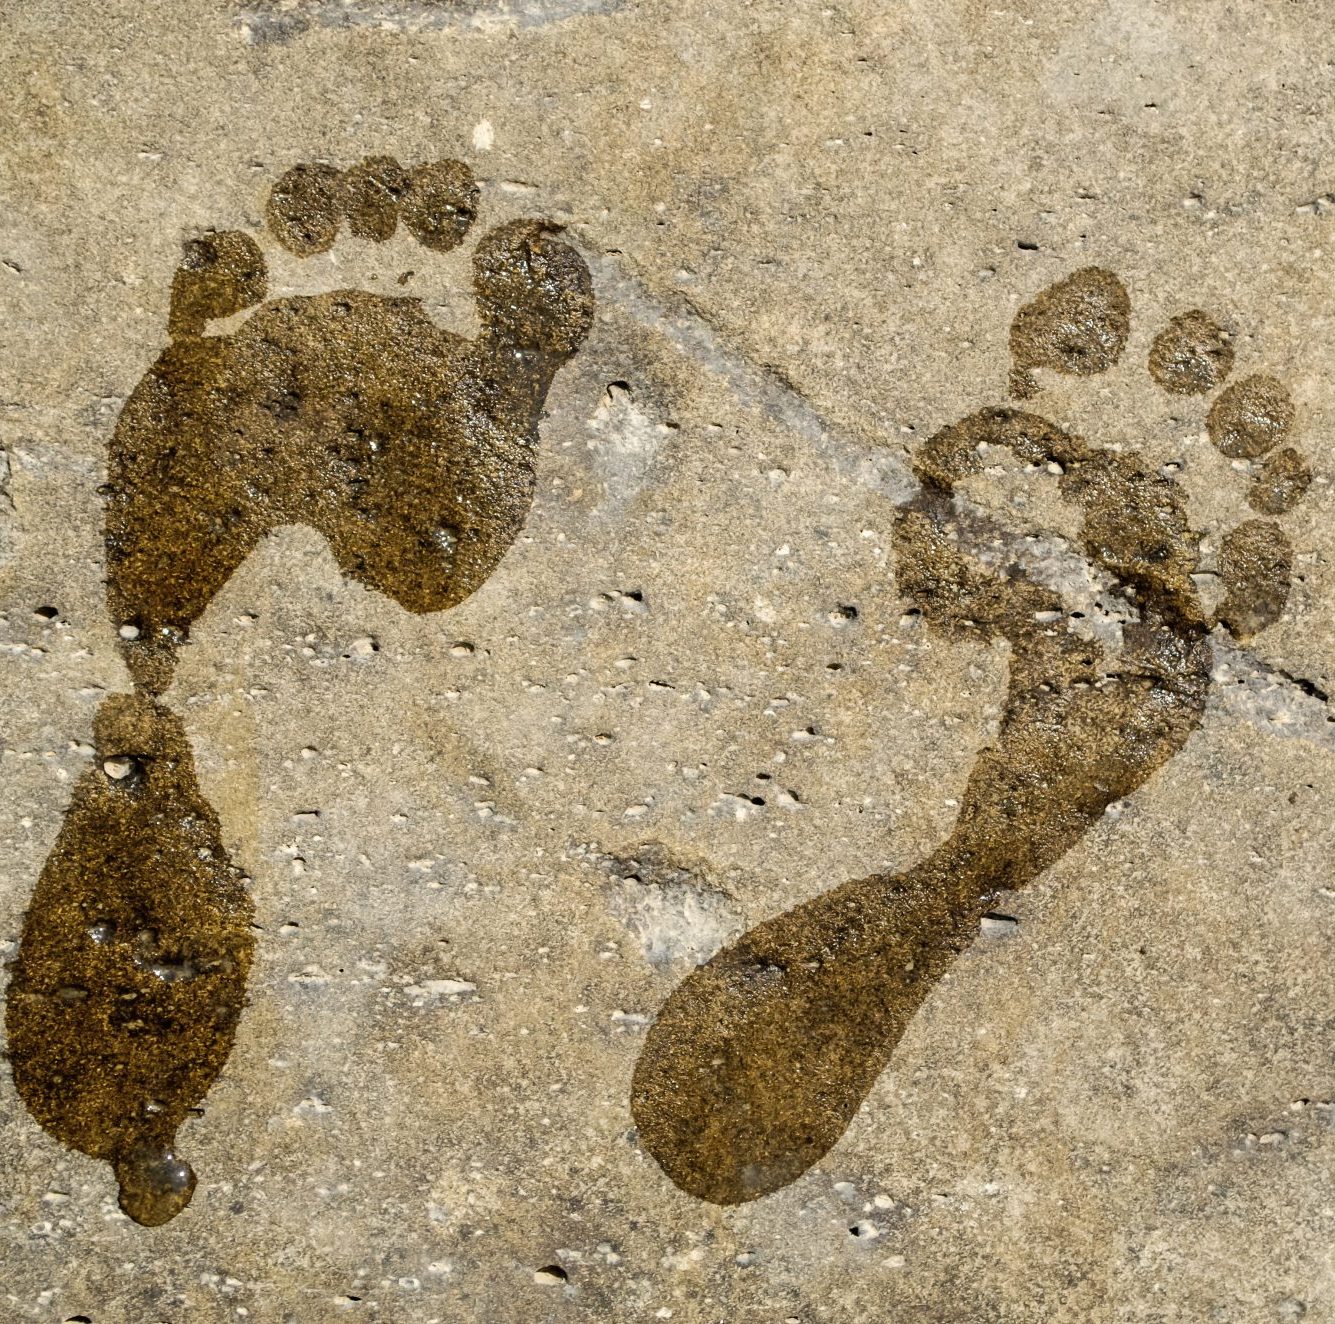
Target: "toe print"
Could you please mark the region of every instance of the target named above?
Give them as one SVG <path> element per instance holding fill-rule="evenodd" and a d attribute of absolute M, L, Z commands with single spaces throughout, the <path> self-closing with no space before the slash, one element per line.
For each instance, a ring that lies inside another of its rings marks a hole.
<path fill-rule="evenodd" d="M 751 930 L 688 977 L 662 1006 L 635 1070 L 631 1103 L 642 1141 L 676 1185 L 700 1198 L 727 1204 L 754 1200 L 795 1180 L 836 1143 L 888 1061 L 909 1022 L 1002 891 L 1023 888 L 1067 852 L 1115 801 L 1132 793 L 1185 744 L 1204 714 L 1211 673 L 1210 618 L 1194 587 L 1202 539 L 1188 525 L 1183 489 L 1140 455 L 1100 450 L 1032 413 L 990 408 L 938 432 L 913 458 L 921 493 L 897 515 L 893 536 L 898 583 L 932 628 L 949 635 L 1005 640 L 1010 646 L 1008 694 L 997 737 L 976 759 L 953 832 L 936 852 L 903 874 L 872 876 L 843 884 Z M 1034 470 L 1060 473 L 1059 490 L 1081 511 L 1084 556 L 1116 584 L 1129 609 L 1119 648 L 1094 641 L 1069 619 L 1057 594 L 1027 577 L 1021 564 L 988 567 L 968 554 L 969 536 L 954 498 L 957 483 L 980 468 L 985 446 L 1004 446 Z M 1031 368 L 1083 373 L 1111 366 L 1125 345 L 1130 302 L 1115 275 L 1091 267 L 1059 283 L 1020 310 L 1010 334 L 1021 393 L 1035 389 Z M 1218 561 L 1228 594 L 1217 621 L 1244 639 L 1273 622 L 1284 609 L 1293 554 L 1277 523 L 1250 519 L 1225 538 Z M 1156 342 L 1158 368 L 1184 392 L 1221 380 L 1231 359 L 1202 315 L 1188 315 Z M 1293 420 L 1269 386 L 1217 401 L 1211 436 L 1251 448 L 1260 429 L 1272 447 Z M 1298 456 L 1277 463 L 1267 489 L 1291 504 L 1309 476 Z"/>
<path fill-rule="evenodd" d="M 1287 388 L 1271 375 L 1257 374 L 1242 379 L 1221 392 L 1210 409 L 1205 425 L 1212 444 L 1231 460 L 1254 462 L 1247 503 L 1264 515 L 1283 515 L 1297 505 L 1309 487 L 1313 476 L 1302 454 L 1291 446 L 1275 449 L 1291 435 L 1297 412 Z M 1227 593 L 1218 613 L 1218 620 L 1238 639 L 1247 640 L 1276 622 L 1287 605 L 1292 575 L 1292 547 L 1286 534 L 1274 519 L 1258 519 L 1243 522 L 1224 537 L 1219 554 L 1219 572 Z"/>
<path fill-rule="evenodd" d="M 325 251 L 333 246 L 344 211 L 344 182 L 340 172 L 331 166 L 322 164 L 300 164 L 288 171 L 271 190 L 265 218 L 272 234 L 285 248 L 302 257 Z"/>
<path fill-rule="evenodd" d="M 533 495 L 538 423 L 551 380 L 586 337 L 594 308 L 589 273 L 577 253 L 540 220 L 505 223 L 481 238 L 472 263 L 481 334 L 471 341 L 436 327 L 417 300 L 349 290 L 266 302 L 265 260 L 256 241 L 238 232 L 211 233 L 188 244 L 172 285 L 168 345 L 126 401 L 109 446 L 106 525 L 107 603 L 136 692 L 107 699 L 95 722 L 97 764 L 79 784 L 28 911 L 7 1002 L 6 1023 L 15 1083 L 32 1114 L 58 1139 L 114 1166 L 123 1210 L 143 1224 L 165 1223 L 189 1203 L 196 1178 L 175 1148 L 176 1131 L 224 1068 L 243 1001 L 251 950 L 251 902 L 221 843 L 218 820 L 199 792 L 185 729 L 161 701 L 194 621 L 263 535 L 283 523 L 306 523 L 324 535 L 344 572 L 417 612 L 443 611 L 485 582 L 523 525 Z M 409 170 L 382 156 L 342 173 L 329 166 L 298 166 L 282 177 L 270 195 L 266 218 L 278 242 L 301 256 L 329 248 L 345 219 L 353 236 L 383 241 L 401 221 L 426 247 L 442 252 L 460 244 L 478 210 L 478 188 L 466 166 L 448 161 Z M 254 309 L 231 334 L 209 335 L 208 323 Z"/>
<path fill-rule="evenodd" d="M 1287 437 L 1296 416 L 1293 403 L 1284 385 L 1270 376 L 1254 375 L 1239 381 L 1222 392 L 1211 408 L 1207 420 L 1207 429 L 1212 442 L 1221 453 L 1230 458 L 1255 459 L 1264 455 Z"/>
<path fill-rule="evenodd" d="M 183 258 L 172 284 L 168 328 L 171 337 L 202 335 L 208 320 L 231 317 L 260 302 L 267 292 L 267 272 L 262 253 L 253 239 L 239 231 L 210 234 L 186 244 Z"/>
<path fill-rule="evenodd" d="M 412 172 L 405 186 L 402 209 L 404 223 L 417 241 L 427 248 L 436 251 L 449 251 L 460 243 L 477 213 L 478 190 L 470 171 L 459 162 L 447 161 L 420 166 Z"/>
<path fill-rule="evenodd" d="M 1205 313 L 1194 310 L 1175 317 L 1153 342 L 1148 365 L 1150 374 L 1163 389 L 1177 394 L 1190 395 L 1202 394 L 1222 382 L 1231 370 L 1234 354 L 1227 332 Z"/>
<path fill-rule="evenodd" d="M 345 210 L 350 232 L 356 237 L 383 243 L 393 236 L 398 226 L 400 203 L 408 182 L 408 174 L 393 157 L 369 158 L 347 172 L 344 180 Z"/>
<path fill-rule="evenodd" d="M 1260 470 L 1253 476 L 1247 500 L 1256 512 L 1268 515 L 1279 515 L 1287 513 L 1304 497 L 1312 481 L 1311 469 L 1298 451 L 1291 447 L 1286 447 L 1267 456 Z"/>
<path fill-rule="evenodd" d="M 1218 612 L 1218 619 L 1237 638 L 1245 641 L 1272 625 L 1282 615 L 1289 594 L 1292 566 L 1292 553 L 1289 540 L 1278 524 L 1267 520 L 1250 520 L 1239 525 L 1224 537 L 1219 556 L 1220 574 L 1226 589 L 1226 596 Z"/>
<path fill-rule="evenodd" d="M 1011 394 L 1020 399 L 1032 396 L 1039 389 L 1031 371 L 1040 367 L 1072 375 L 1092 375 L 1105 371 L 1119 360 L 1125 346 L 1130 326 L 1130 299 L 1121 281 L 1113 272 L 1090 266 L 1051 286 L 1016 314 L 1010 332 L 1010 348 L 1014 366 L 1011 379 Z"/>

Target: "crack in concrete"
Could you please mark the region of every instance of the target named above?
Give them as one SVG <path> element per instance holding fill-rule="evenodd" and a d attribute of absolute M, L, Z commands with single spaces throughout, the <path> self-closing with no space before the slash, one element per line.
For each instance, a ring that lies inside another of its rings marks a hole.
<path fill-rule="evenodd" d="M 752 362 L 744 353 L 726 343 L 707 320 L 688 304 L 675 310 L 652 292 L 640 279 L 627 273 L 612 255 L 592 256 L 586 251 L 584 255 L 593 273 L 599 297 L 614 303 L 638 325 L 664 339 L 683 355 L 725 381 L 738 403 L 761 413 L 821 451 L 842 475 L 883 494 L 898 506 L 914 498 L 919 486 L 907 462 L 892 450 L 875 451 L 874 444 L 843 432 L 772 368 Z"/>
<path fill-rule="evenodd" d="M 417 34 L 461 29 L 490 30 L 512 28 L 532 29 L 583 17 L 612 14 L 624 7 L 625 0 L 452 0 L 448 3 L 428 3 L 424 0 L 311 0 L 288 7 L 275 3 L 259 3 L 242 8 L 233 20 L 249 45 L 283 44 L 313 29 L 344 29 L 363 28 L 403 34 Z"/>
<path fill-rule="evenodd" d="M 1309 693 L 1301 680 L 1282 668 L 1269 664 L 1249 650 L 1239 647 L 1220 629 L 1211 637 L 1214 654 L 1211 695 L 1224 711 L 1247 722 L 1267 734 L 1282 738 L 1301 738 L 1327 749 L 1335 749 L 1335 718 L 1328 703 L 1318 695 L 1325 692 Z"/>

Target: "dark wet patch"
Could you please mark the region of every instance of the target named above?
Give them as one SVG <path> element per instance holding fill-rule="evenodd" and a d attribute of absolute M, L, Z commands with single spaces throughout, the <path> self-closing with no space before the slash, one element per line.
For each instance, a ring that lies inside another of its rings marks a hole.
<path fill-rule="evenodd" d="M 295 254 L 304 257 L 328 250 L 334 243 L 344 212 L 344 183 L 342 173 L 328 164 L 302 163 L 287 171 L 271 189 L 266 210 L 266 222 L 270 231 L 281 244 Z"/>
<path fill-rule="evenodd" d="M 121 695 L 106 700 L 95 720 L 96 759 L 77 785 L 66 819 L 30 904 L 7 996 L 6 1031 L 15 1084 L 30 1112 L 55 1138 L 117 1167 L 124 1210 L 143 1224 L 163 1223 L 188 1202 L 194 1175 L 173 1153 L 175 1133 L 191 1109 L 201 1101 L 230 1053 L 251 958 L 252 903 L 222 844 L 217 816 L 198 790 L 189 743 L 178 718 L 148 697 Z"/>
<path fill-rule="evenodd" d="M 267 271 L 262 252 L 252 238 L 240 232 L 226 231 L 208 234 L 185 244 L 183 259 L 172 283 L 168 328 L 170 336 L 201 335 L 210 320 L 229 317 L 260 302 L 267 292 Z"/>
<path fill-rule="evenodd" d="M 480 192 L 470 168 L 456 160 L 442 160 L 406 170 L 393 156 L 370 157 L 343 173 L 328 165 L 301 164 L 288 171 L 272 188 L 266 210 L 267 227 L 286 248 L 303 258 L 331 248 L 345 218 L 352 236 L 381 243 L 394 235 L 400 220 L 423 246 L 435 251 L 450 251 L 462 241 L 477 215 Z"/>
<path fill-rule="evenodd" d="M 122 411 L 110 446 L 107 523 L 108 602 L 135 682 L 152 693 L 163 692 L 194 620 L 267 531 L 285 523 L 306 523 L 324 534 L 345 575 L 385 593 L 413 612 L 439 611 L 459 603 L 486 580 L 521 528 L 532 500 L 537 422 L 551 377 L 582 340 L 591 319 L 592 295 L 587 269 L 576 253 L 539 222 L 514 222 L 484 236 L 475 255 L 475 288 L 484 331 L 472 342 L 436 327 L 418 300 L 348 290 L 269 302 L 230 336 L 179 335 L 135 389 Z"/>
<path fill-rule="evenodd" d="M 1207 431 L 1212 442 L 1221 453 L 1231 458 L 1254 459 L 1264 455 L 1287 438 L 1295 418 L 1295 409 L 1287 388 L 1272 376 L 1258 374 L 1245 378 L 1231 386 L 1216 399 L 1207 416 Z"/>
<path fill-rule="evenodd" d="M 1098 267 L 1087 267 L 1050 286 L 1018 311 L 1010 328 L 1010 350 L 1014 366 L 1011 378 L 1011 394 L 1021 399 L 1032 395 L 1039 389 L 1031 371 L 1039 367 L 1075 375 L 1092 375 L 1106 370 L 1119 360 L 1129 334 L 1131 302 L 1124 285 L 1114 273 Z"/>
<path fill-rule="evenodd" d="M 1149 373 L 1163 389 L 1176 394 L 1202 394 L 1220 384 L 1231 370 L 1235 354 L 1228 333 L 1204 312 L 1194 310 L 1175 316 L 1153 342 L 1148 361 Z"/>
<path fill-rule="evenodd" d="M 460 243 L 477 212 L 479 192 L 471 172 L 459 162 L 443 161 L 417 167 L 409 177 L 402 201 L 402 217 L 405 225 L 423 246 L 436 251 L 449 251 Z"/>
<path fill-rule="evenodd" d="M 408 184 L 408 174 L 394 157 L 382 156 L 368 158 L 348 171 L 345 177 L 345 204 L 350 232 L 356 237 L 382 242 L 392 237 L 398 225 L 400 201 Z"/>
<path fill-rule="evenodd" d="M 1274 520 L 1248 520 L 1236 527 L 1222 541 L 1219 557 L 1219 570 L 1226 589 L 1226 597 L 1219 609 L 1219 619 L 1239 639 L 1248 639 L 1273 624 L 1282 614 L 1289 596 L 1292 567 L 1292 549 L 1288 537 Z"/>
<path fill-rule="evenodd" d="M 903 874 L 874 876 L 844 884 L 754 929 L 686 979 L 663 1006 L 635 1071 L 631 1105 L 642 1141 L 675 1183 L 694 1195 L 724 1204 L 755 1199 L 792 1181 L 820 1158 L 843 1133 L 916 1011 L 961 949 L 971 943 L 999 893 L 1022 888 L 1071 848 L 1112 802 L 1129 794 L 1178 751 L 1202 718 L 1210 673 L 1208 625 L 1189 578 L 1197 566 L 1196 538 L 1187 527 L 1181 489 L 1134 456 L 1097 452 L 1035 415 L 990 409 L 936 434 L 914 464 L 924 491 L 897 519 L 894 537 L 898 581 L 931 626 L 980 640 L 1004 638 L 1011 646 L 1009 693 L 998 737 L 976 760 L 952 837 L 929 858 Z M 1007 447 L 1024 461 L 1062 466 L 1062 492 L 1084 509 L 1084 552 L 1118 579 L 1141 619 L 1124 627 L 1124 649 L 1116 659 L 1064 627 L 1058 595 L 1022 577 L 988 573 L 959 552 L 951 505 L 954 484 L 979 468 L 982 443 Z"/>

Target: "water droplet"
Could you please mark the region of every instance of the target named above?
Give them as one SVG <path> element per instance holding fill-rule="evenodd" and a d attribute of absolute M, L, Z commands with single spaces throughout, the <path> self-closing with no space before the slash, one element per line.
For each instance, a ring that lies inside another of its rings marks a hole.
<path fill-rule="evenodd" d="M 143 1226 L 158 1226 L 167 1222 L 187 1206 L 195 1190 L 196 1176 L 189 1164 L 178 1157 L 170 1147 L 146 1144 L 135 1147 L 114 1162 L 115 1169 L 120 1188 L 119 1202 L 123 1212 Z"/>
<path fill-rule="evenodd" d="M 442 522 L 438 527 L 435 533 L 435 541 L 439 549 L 448 557 L 453 557 L 456 551 L 460 536 L 460 531 L 456 526 L 448 522 Z"/>
<path fill-rule="evenodd" d="M 146 968 L 157 978 L 166 983 L 186 982 L 195 978 L 199 972 L 189 958 L 178 962 L 167 962 L 161 961 L 149 963 Z"/>

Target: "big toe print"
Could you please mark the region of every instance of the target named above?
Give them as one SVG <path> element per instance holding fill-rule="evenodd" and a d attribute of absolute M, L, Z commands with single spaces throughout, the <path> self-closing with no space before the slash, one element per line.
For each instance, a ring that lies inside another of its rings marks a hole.
<path fill-rule="evenodd" d="M 1130 329 L 1130 299 L 1121 281 L 1112 273 L 1099 267 L 1087 267 L 1052 286 L 1019 310 L 1012 322 L 1009 339 L 1013 365 L 1011 393 L 1018 398 L 1030 397 L 1039 389 L 1032 370 L 1042 367 L 1071 375 L 1093 375 L 1107 370 L 1121 357 Z"/>
<path fill-rule="evenodd" d="M 218 820 L 198 789 L 185 730 L 161 701 L 193 622 L 266 532 L 283 523 L 306 523 L 324 535 L 344 572 L 417 612 L 439 611 L 459 602 L 485 582 L 524 524 L 533 493 L 538 423 L 550 382 L 588 334 L 594 303 L 583 259 L 543 221 L 521 219 L 485 233 L 472 255 L 480 335 L 470 341 L 435 326 L 418 300 L 349 289 L 266 302 L 267 266 L 257 240 L 238 232 L 214 232 L 188 243 L 170 291 L 169 344 L 126 401 L 110 442 L 106 524 L 108 606 L 136 693 L 109 698 L 96 718 L 97 765 L 81 780 L 28 912 L 7 1001 L 8 1044 L 18 1091 L 35 1117 L 58 1139 L 114 1166 L 123 1210 L 142 1224 L 163 1224 L 191 1201 L 196 1176 L 176 1151 L 176 1131 L 223 1068 L 242 1009 L 251 949 L 251 902 L 221 843 Z M 408 169 L 376 156 L 345 172 L 324 164 L 295 166 L 272 189 L 265 217 L 277 241 L 301 258 L 330 248 L 345 224 L 353 238 L 381 243 L 402 224 L 425 249 L 442 253 L 462 243 L 479 209 L 479 190 L 467 166 L 451 160 Z M 236 330 L 210 335 L 210 323 L 250 311 Z"/>
<path fill-rule="evenodd" d="M 1183 746 L 1204 712 L 1211 671 L 1210 629 L 1217 623 L 1244 639 L 1278 618 L 1287 600 L 1292 555 L 1274 521 L 1246 520 L 1222 542 L 1218 568 L 1228 592 L 1216 622 L 1200 602 L 1193 577 L 1200 568 L 1200 537 L 1187 525 L 1184 490 L 1137 454 L 1098 450 L 1035 414 L 989 408 L 940 431 L 914 457 L 921 494 L 895 517 L 896 578 L 930 626 L 949 635 L 1004 639 L 1010 646 L 1008 695 L 995 743 L 979 752 L 951 835 L 935 853 L 901 875 L 876 875 L 843 884 L 751 930 L 688 977 L 662 1006 L 635 1070 L 631 1103 L 642 1141 L 676 1185 L 705 1200 L 735 1204 L 773 1192 L 802 1174 L 837 1142 L 886 1064 L 913 1015 L 978 927 L 999 891 L 1023 888 L 1069 850 L 1113 802 L 1132 793 Z M 955 496 L 958 482 L 979 470 L 987 447 L 1005 447 L 1034 472 L 1060 473 L 1059 489 L 1082 512 L 1082 553 L 1116 587 L 1128 607 L 1116 652 L 1076 625 L 1056 593 L 1026 577 L 1022 564 L 988 566 L 968 554 L 969 529 Z M 1128 339 L 1130 299 L 1113 273 L 1088 267 L 1041 295 L 1017 314 L 1011 336 L 1017 394 L 1035 394 L 1043 370 L 1084 375 L 1105 370 L 1118 360 Z M 1302 497 L 1311 476 L 1298 453 L 1276 449 L 1294 420 L 1287 393 L 1269 378 L 1254 377 L 1216 399 L 1208 432 L 1223 453 L 1260 460 L 1249 499 L 1258 511 L 1282 511 Z M 1175 393 L 1209 390 L 1226 376 L 1233 358 L 1203 324 L 1203 314 L 1176 325 L 1151 358 L 1152 375 Z"/>

